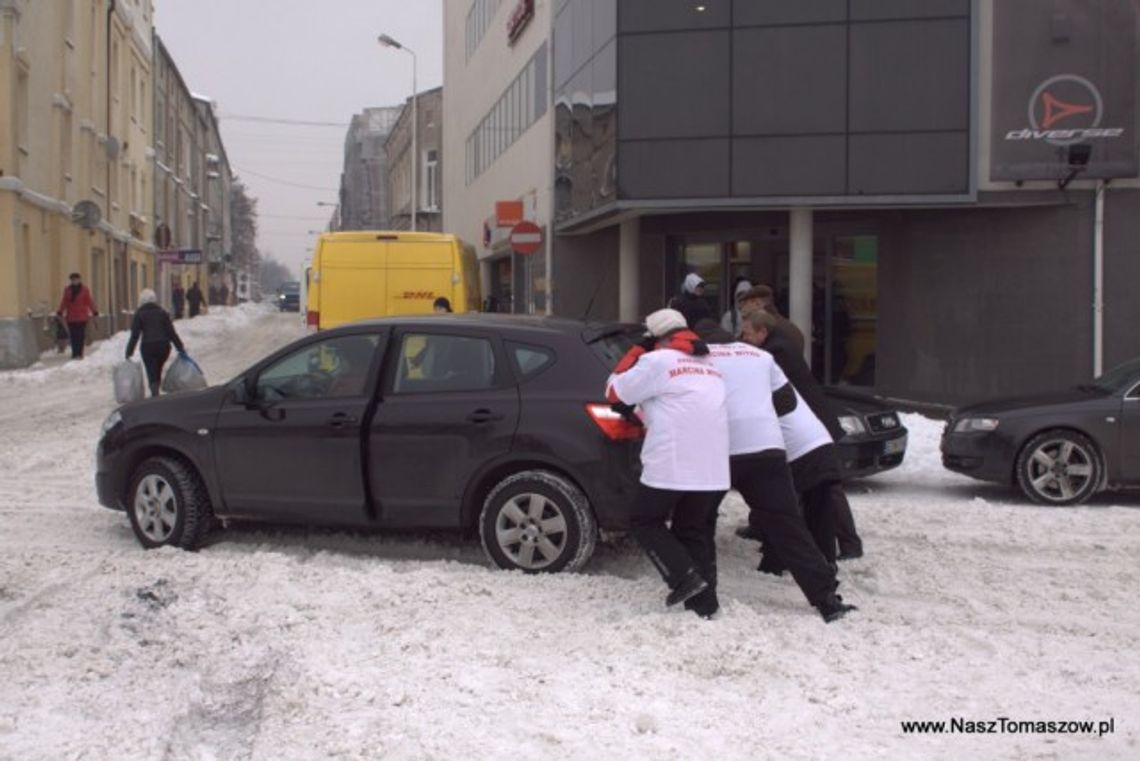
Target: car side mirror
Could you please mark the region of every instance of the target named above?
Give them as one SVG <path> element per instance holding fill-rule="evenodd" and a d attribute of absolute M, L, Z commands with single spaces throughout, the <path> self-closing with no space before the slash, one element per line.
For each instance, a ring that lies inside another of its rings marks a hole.
<path fill-rule="evenodd" d="M 240 378 L 231 384 L 230 393 L 230 398 L 236 403 L 248 407 L 253 403 L 254 399 L 248 384 L 245 378 Z"/>

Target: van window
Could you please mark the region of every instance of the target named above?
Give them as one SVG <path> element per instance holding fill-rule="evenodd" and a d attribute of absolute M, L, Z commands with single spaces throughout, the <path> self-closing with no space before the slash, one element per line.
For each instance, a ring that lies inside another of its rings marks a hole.
<path fill-rule="evenodd" d="M 554 363 L 555 355 L 553 351 L 545 347 L 515 343 L 507 341 L 506 345 L 518 369 L 520 375 L 525 378 L 533 377 Z"/>
<path fill-rule="evenodd" d="M 368 375 L 379 339 L 377 335 L 344 336 L 309 344 L 277 361 L 261 372 L 256 382 L 256 398 L 267 401 L 281 401 L 293 399 L 311 399 L 359 396 L 364 395 Z"/>
<path fill-rule="evenodd" d="M 471 391 L 489 389 L 495 387 L 495 357 L 491 342 L 487 339 L 475 337 L 409 333 L 403 337 L 392 392 L 399 394 L 413 393 Z"/>

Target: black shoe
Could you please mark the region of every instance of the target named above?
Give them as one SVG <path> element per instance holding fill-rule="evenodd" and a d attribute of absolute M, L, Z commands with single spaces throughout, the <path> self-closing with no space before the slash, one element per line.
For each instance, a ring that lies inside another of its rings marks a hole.
<path fill-rule="evenodd" d="M 757 568 L 759 572 L 776 576 L 781 577 L 786 569 L 777 563 L 772 561 L 767 560 L 767 555 L 760 562 Z"/>
<path fill-rule="evenodd" d="M 684 602 L 706 590 L 709 585 L 695 570 L 690 570 L 672 590 L 668 595 L 666 599 L 666 605 L 670 607 Z"/>
<path fill-rule="evenodd" d="M 861 558 L 864 554 L 862 548 L 858 548 L 850 550 L 841 550 L 838 556 L 838 560 L 847 560 Z"/>
<path fill-rule="evenodd" d="M 762 537 L 758 529 L 755 528 L 750 525 L 746 525 L 736 529 L 735 532 L 736 536 L 745 539 L 757 541 L 762 541 Z"/>
<path fill-rule="evenodd" d="M 857 610 L 856 606 L 844 603 L 841 596 L 833 594 L 823 602 L 815 605 L 825 622 L 831 623 L 845 616 L 848 612 Z"/>
<path fill-rule="evenodd" d="M 707 620 L 712 618 L 719 611 L 719 602 L 715 590 L 709 588 L 684 602 L 685 609 L 693 612 L 700 617 Z"/>

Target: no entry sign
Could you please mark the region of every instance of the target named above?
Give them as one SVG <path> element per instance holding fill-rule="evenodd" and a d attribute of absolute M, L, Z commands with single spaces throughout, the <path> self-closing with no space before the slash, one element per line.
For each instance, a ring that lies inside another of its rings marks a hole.
<path fill-rule="evenodd" d="M 510 242 L 514 251 L 521 255 L 534 254 L 542 245 L 543 240 L 541 228 L 532 222 L 523 220 L 513 227 L 510 236 Z"/>

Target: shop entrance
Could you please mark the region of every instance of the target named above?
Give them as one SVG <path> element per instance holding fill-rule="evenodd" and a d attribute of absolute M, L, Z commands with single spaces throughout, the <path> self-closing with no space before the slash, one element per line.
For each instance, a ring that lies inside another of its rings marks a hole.
<path fill-rule="evenodd" d="M 813 318 L 811 364 L 815 377 L 825 383 L 874 387 L 875 370 L 879 237 L 875 234 L 837 234 L 816 234 L 813 243 Z M 678 292 L 680 283 L 689 272 L 697 272 L 706 282 L 705 296 L 718 316 L 727 313 L 736 284 L 742 279 L 772 286 L 781 315 L 789 314 L 789 245 L 787 228 L 774 228 L 757 235 L 739 236 L 734 240 L 705 240 L 689 236 L 673 239 L 667 269 L 671 279 L 666 290 L 670 297 Z"/>

